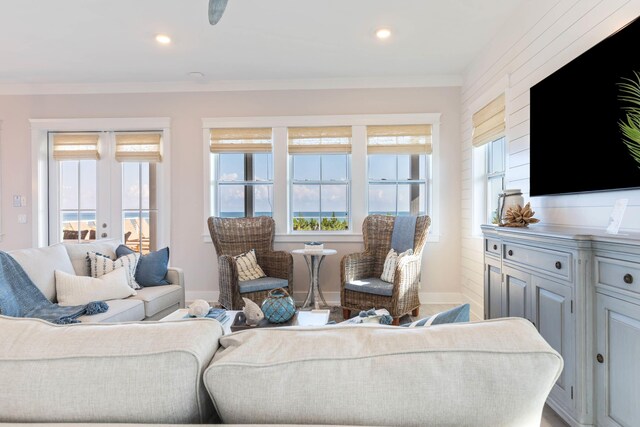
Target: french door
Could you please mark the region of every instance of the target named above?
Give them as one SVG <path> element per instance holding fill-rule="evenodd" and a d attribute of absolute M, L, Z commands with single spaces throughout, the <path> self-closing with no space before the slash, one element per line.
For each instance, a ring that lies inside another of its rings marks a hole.
<path fill-rule="evenodd" d="M 156 250 L 160 241 L 164 239 L 159 235 L 158 174 L 162 169 L 158 162 L 145 160 L 143 155 L 138 162 L 135 156 L 124 161 L 119 150 L 123 145 L 131 147 L 131 143 L 121 144 L 118 132 L 60 133 L 49 132 L 49 167 L 48 216 L 49 244 L 65 241 L 87 242 L 100 239 L 117 238 L 136 252 L 146 253 Z M 123 150 L 129 154 L 134 151 Z"/>

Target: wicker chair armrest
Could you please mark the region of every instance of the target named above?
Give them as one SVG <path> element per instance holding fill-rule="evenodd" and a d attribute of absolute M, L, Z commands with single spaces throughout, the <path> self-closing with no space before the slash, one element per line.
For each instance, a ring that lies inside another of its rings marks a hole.
<path fill-rule="evenodd" d="M 363 252 L 359 253 L 354 253 L 343 256 L 341 263 L 341 277 L 343 285 L 349 281 L 370 277 L 374 268 L 375 259 L 373 255 L 367 252 Z"/>
<path fill-rule="evenodd" d="M 233 286 L 237 286 L 238 278 L 238 274 L 236 262 L 233 256 L 226 255 L 222 255 L 218 257 L 219 271 L 220 279 L 226 283 L 232 284 Z"/>
<path fill-rule="evenodd" d="M 289 290 L 292 291 L 293 277 L 293 258 L 290 253 L 283 251 L 270 251 L 268 252 L 263 252 L 257 256 L 258 263 L 268 277 L 272 277 L 277 278 L 289 280 Z"/>

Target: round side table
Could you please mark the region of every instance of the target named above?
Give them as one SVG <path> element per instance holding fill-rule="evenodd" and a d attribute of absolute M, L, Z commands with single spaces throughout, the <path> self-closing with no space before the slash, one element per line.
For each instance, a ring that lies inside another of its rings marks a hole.
<path fill-rule="evenodd" d="M 319 301 L 322 301 L 325 307 L 328 305 L 320 289 L 319 282 L 319 268 L 325 256 L 334 255 L 338 252 L 332 249 L 325 249 L 321 251 L 306 251 L 303 249 L 292 250 L 292 254 L 303 255 L 309 270 L 309 277 L 310 281 L 308 294 L 301 308 L 302 310 L 313 305 L 316 310 L 320 307 Z"/>

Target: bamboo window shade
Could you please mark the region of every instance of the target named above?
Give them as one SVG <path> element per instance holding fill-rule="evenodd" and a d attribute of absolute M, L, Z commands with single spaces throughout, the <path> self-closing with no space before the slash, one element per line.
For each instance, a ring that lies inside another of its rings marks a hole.
<path fill-rule="evenodd" d="M 98 146 L 99 138 L 99 134 L 95 133 L 80 134 L 76 133 L 58 133 L 53 135 L 53 158 L 58 161 L 67 160 L 96 160 L 100 158 Z"/>
<path fill-rule="evenodd" d="M 368 154 L 432 154 L 432 126 L 427 124 L 420 125 L 395 125 L 367 126 L 367 150 Z"/>
<path fill-rule="evenodd" d="M 117 133 L 115 137 L 116 139 L 116 149 L 115 156 L 117 161 L 122 162 L 161 162 L 162 158 L 161 151 L 161 134 L 154 132 L 136 132 L 134 133 Z"/>
<path fill-rule="evenodd" d="M 352 130 L 351 126 L 327 126 L 325 127 L 296 127 L 288 128 L 288 148 L 289 154 L 351 154 L 351 144 Z"/>
<path fill-rule="evenodd" d="M 487 143 L 505 136 L 506 127 L 505 118 L 505 97 L 503 93 L 478 111 L 472 115 L 472 120 L 473 124 L 472 143 L 473 147 L 479 147 Z"/>
<path fill-rule="evenodd" d="M 210 130 L 210 151 L 213 153 L 268 153 L 272 152 L 272 128 L 216 128 Z"/>

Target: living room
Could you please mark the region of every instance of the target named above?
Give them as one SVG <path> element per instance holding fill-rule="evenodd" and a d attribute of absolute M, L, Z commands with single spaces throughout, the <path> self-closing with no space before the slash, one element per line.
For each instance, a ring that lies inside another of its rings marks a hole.
<path fill-rule="evenodd" d="M 208 1 L 140 0 L 135 2 L 62 0 L 56 2 L 1 0 L 0 5 L 0 219 L 0 250 L 7 252 L 50 245 L 75 238 L 85 240 L 128 236 L 123 242 L 144 253 L 170 247 L 169 264 L 184 272 L 184 305 L 199 299 L 214 303 L 220 299 L 219 267 L 207 220 L 210 216 L 251 216 L 266 209 L 275 222 L 274 249 L 287 252 L 303 248 L 306 242 L 317 241 L 338 252 L 322 261 L 319 286 L 330 306 L 341 306 L 341 262 L 344 256 L 364 250 L 362 226 L 369 213 L 426 214 L 432 219 L 423 253 L 419 292 L 420 303 L 453 306 L 469 303 L 471 320 L 517 315 L 537 323 L 529 306 L 520 314 L 493 315 L 490 303 L 491 267 L 500 275 L 516 265 L 529 277 L 537 271 L 534 257 L 512 263 L 492 255 L 487 242 L 520 248 L 532 241 L 481 226 L 492 222 L 502 190 L 518 188 L 541 222 L 527 228 L 534 232 L 550 226 L 605 231 L 614 217 L 619 237 L 640 232 L 640 194 L 633 183 L 606 189 L 540 190 L 533 178 L 545 168 L 544 156 L 531 151 L 536 135 L 532 118 L 536 86 L 640 16 L 639 0 L 478 0 L 443 2 L 412 0 L 393 2 L 364 0 L 311 2 L 306 0 L 231 0 L 215 25 L 208 20 Z M 566 301 L 577 314 L 572 337 L 579 349 L 573 357 L 552 345 L 575 370 L 575 383 L 554 392 L 555 409 L 569 425 L 622 425 L 636 413 L 626 401 L 624 415 L 617 421 L 594 414 L 600 402 L 592 385 L 600 373 L 590 360 L 599 354 L 597 326 L 580 328 L 596 319 L 596 296 L 575 291 Z M 403 179 L 398 165 L 390 176 L 372 174 L 381 165 L 371 163 L 373 128 L 424 125 L 420 151 Z M 231 157 L 214 138 L 216 129 L 270 129 L 270 147 L 263 182 L 247 175 L 260 164 L 234 166 Z M 567 283 L 587 283 L 600 271 L 583 270 L 577 262 L 615 258 L 615 266 L 634 267 L 633 250 L 605 247 L 590 252 L 578 243 L 569 248 L 541 236 L 537 246 L 572 254 L 551 276 Z M 296 164 L 292 129 L 349 129 L 349 147 L 331 153 L 332 166 Z M 97 135 L 93 156 L 99 155 L 87 181 L 81 166 L 67 174 L 54 156 L 56 135 L 80 134 Z M 118 156 L 118 136 L 143 132 L 159 135 L 157 159 L 127 175 Z M 475 117 L 496 99 L 502 99 L 502 126 L 497 139 L 474 141 Z M 293 254 L 294 300 L 301 305 L 309 291 L 309 271 L 303 257 Z M 561 141 L 550 138 L 575 176 L 599 175 L 598 164 L 583 168 Z M 325 180 L 301 172 L 307 167 L 333 176 Z M 488 170 L 488 159 L 500 159 L 502 169 Z M 555 162 L 546 171 L 552 178 L 561 169 Z M 336 218 L 342 229 L 321 225 Z M 262 191 L 267 195 L 262 199 L 250 198 Z M 553 345 L 555 336 L 541 333 Z M 640 378 L 637 366 L 629 378 Z"/>

